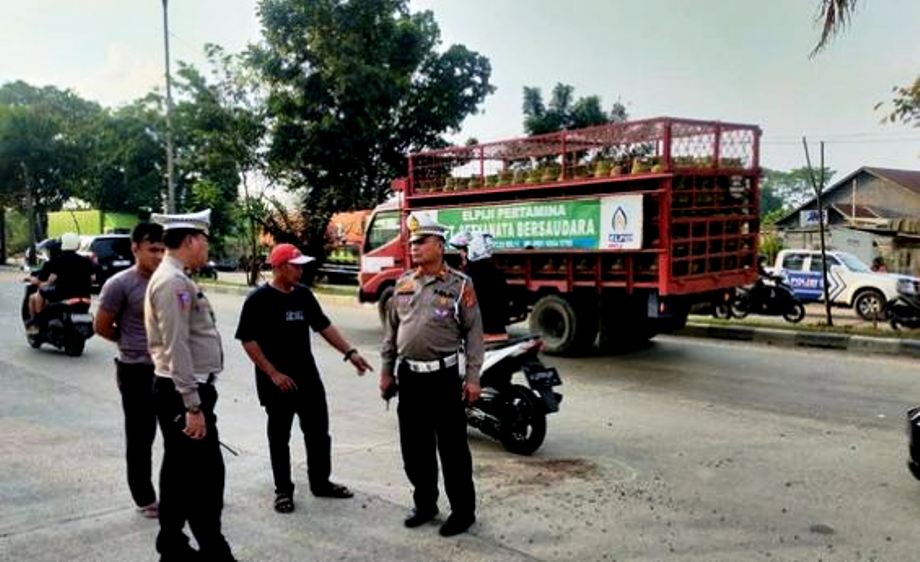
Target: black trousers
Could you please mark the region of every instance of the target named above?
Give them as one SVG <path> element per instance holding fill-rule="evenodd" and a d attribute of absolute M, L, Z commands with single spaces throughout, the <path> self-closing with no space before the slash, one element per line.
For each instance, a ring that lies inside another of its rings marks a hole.
<path fill-rule="evenodd" d="M 291 393 L 276 393 L 271 399 L 266 401 L 265 408 L 267 416 L 267 435 L 276 494 L 293 494 L 294 486 L 291 477 L 290 441 L 293 419 L 296 414 L 304 439 L 310 489 L 315 491 L 328 485 L 331 471 L 331 438 L 329 434 L 329 423 L 327 402 L 324 387 L 318 376 L 308 381 L 297 381 L 298 389 Z"/>
<path fill-rule="evenodd" d="M 433 373 L 413 373 L 403 363 L 398 370 L 399 394 L 398 415 L 402 455 L 406 474 L 414 488 L 413 499 L 417 510 L 429 510 L 436 507 L 438 496 L 438 454 L 441 462 L 445 489 L 453 513 L 460 516 L 473 515 L 475 511 L 475 490 L 472 475 L 472 461 L 467 438 L 465 407 L 461 395 L 461 382 L 456 366 Z"/>
<path fill-rule="evenodd" d="M 225 469 L 219 446 L 214 410 L 217 399 L 216 389 L 210 384 L 199 384 L 198 391 L 206 424 L 206 436 L 200 440 L 194 440 L 184 434 L 185 406 L 171 378 L 155 377 L 155 399 L 157 415 L 164 440 L 164 453 L 160 476 L 159 533 L 156 546 L 163 559 L 172 559 L 188 550 L 188 540 L 183 531 L 184 526 L 187 521 L 205 560 L 233 560 L 230 549 L 221 531 Z"/>
<path fill-rule="evenodd" d="M 151 478 L 152 446 L 155 439 L 157 421 L 154 400 L 154 369 L 152 364 L 141 363 L 137 364 L 123 363 L 116 360 L 116 380 L 121 395 L 125 424 L 127 479 L 128 485 L 135 504 L 140 507 L 148 506 L 156 501 L 156 495 Z"/>

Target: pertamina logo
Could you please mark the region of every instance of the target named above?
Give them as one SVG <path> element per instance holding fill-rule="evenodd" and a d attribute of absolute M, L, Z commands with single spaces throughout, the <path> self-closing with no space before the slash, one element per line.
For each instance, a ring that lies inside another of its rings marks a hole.
<path fill-rule="evenodd" d="M 629 224 L 628 217 L 622 206 L 618 206 L 614 212 L 611 219 L 611 231 L 608 235 L 608 242 L 619 245 L 631 243 L 634 239 L 634 234 L 628 231 Z"/>

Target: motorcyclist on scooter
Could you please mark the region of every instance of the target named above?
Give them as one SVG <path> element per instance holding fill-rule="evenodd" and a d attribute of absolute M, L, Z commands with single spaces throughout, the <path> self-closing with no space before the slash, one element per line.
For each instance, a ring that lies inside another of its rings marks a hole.
<path fill-rule="evenodd" d="M 463 271 L 471 278 L 480 307 L 485 340 L 498 340 L 507 338 L 506 325 L 509 314 L 509 300 L 507 282 L 504 273 L 496 267 L 493 258 L 493 238 L 490 233 L 464 231 L 451 238 L 449 244 L 460 251 Z"/>
<path fill-rule="evenodd" d="M 38 290 L 29 296 L 29 305 L 30 319 L 27 323 L 27 327 L 30 332 L 39 331 L 35 321 L 48 302 L 57 302 L 76 297 L 90 297 L 93 273 L 93 263 L 87 258 L 76 253 L 81 239 L 76 233 L 68 232 L 61 236 L 60 253 L 47 261 L 37 276 Z"/>
<path fill-rule="evenodd" d="M 782 281 L 784 277 L 771 273 L 767 268 L 767 258 L 764 256 L 758 256 L 757 261 L 757 267 L 759 276 L 752 289 L 751 293 L 753 302 L 766 302 L 774 296 L 772 284 L 769 286 L 764 282 L 769 281 L 774 284 Z"/>

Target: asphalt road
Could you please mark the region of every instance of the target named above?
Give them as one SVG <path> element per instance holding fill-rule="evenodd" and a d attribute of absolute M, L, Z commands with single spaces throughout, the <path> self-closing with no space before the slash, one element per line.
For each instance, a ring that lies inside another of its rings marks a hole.
<path fill-rule="evenodd" d="M 394 409 L 385 411 L 372 376 L 359 379 L 321 339 L 314 346 L 326 383 L 332 415 L 335 478 L 355 489 L 358 496 L 348 501 L 313 499 L 306 491 L 302 442 L 293 439 L 297 511 L 285 517 L 271 511 L 272 487 L 262 413 L 254 395 L 253 375 L 240 347 L 231 339 L 242 298 L 228 295 L 212 295 L 228 361 L 218 386 L 221 437 L 241 455 L 224 454 L 228 471 L 224 524 L 228 539 L 242 560 L 684 560 L 916 560 L 916 522 L 920 516 L 920 485 L 905 470 L 904 411 L 920 399 L 920 361 L 661 337 L 646 349 L 631 354 L 573 359 L 545 358 L 563 374 L 563 410 L 550 418 L 546 444 L 532 457 L 515 457 L 474 430 L 470 432 L 479 497 L 479 520 L 469 535 L 442 540 L 433 526 L 409 532 L 400 523 L 411 497 L 401 470 Z M 134 513 L 123 475 L 121 413 L 108 343 L 94 337 L 81 358 L 69 358 L 52 349 L 30 350 L 17 317 L 21 290 L 13 273 L 0 274 L 0 560 L 153 560 L 156 524 Z M 353 343 L 376 361 L 380 334 L 373 307 L 328 305 L 325 310 Z"/>

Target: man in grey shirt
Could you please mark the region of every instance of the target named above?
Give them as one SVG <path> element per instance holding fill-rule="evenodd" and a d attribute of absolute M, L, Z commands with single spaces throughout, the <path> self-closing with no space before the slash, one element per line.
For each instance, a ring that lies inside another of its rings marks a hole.
<path fill-rule="evenodd" d="M 151 358 L 148 352 L 144 316 L 144 297 L 149 279 L 163 258 L 164 251 L 162 225 L 141 222 L 132 231 L 132 251 L 136 262 L 134 266 L 110 278 L 102 288 L 99 307 L 94 322 L 95 331 L 102 337 L 118 344 L 119 356 L 115 361 L 117 384 L 121 395 L 125 421 L 127 478 L 130 492 L 141 514 L 148 518 L 158 518 L 158 504 L 151 477 L 151 452 L 156 433 L 156 418 L 153 393 L 154 372 Z"/>

